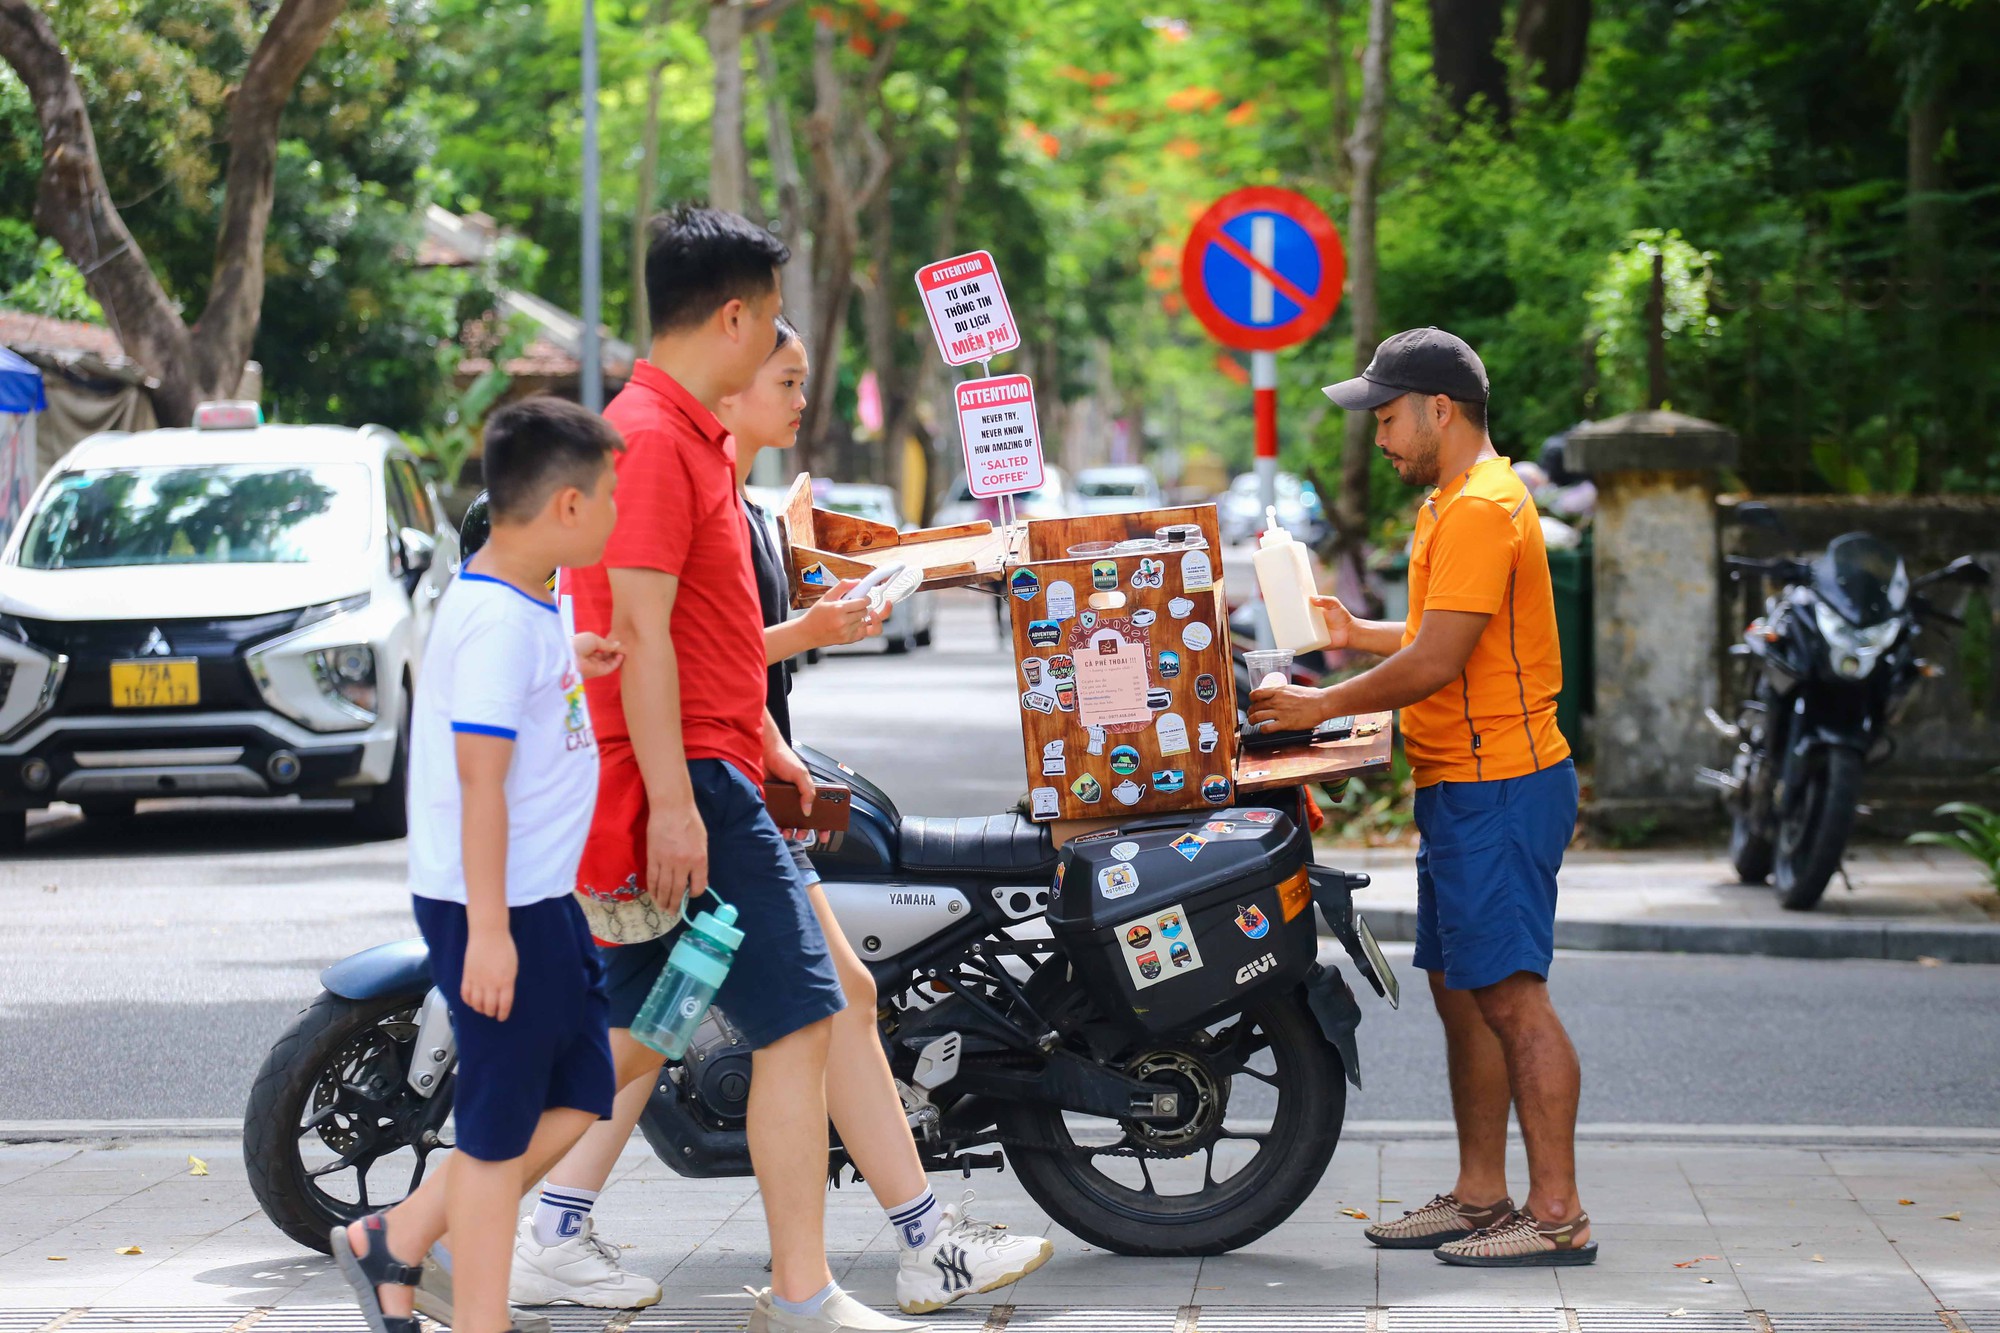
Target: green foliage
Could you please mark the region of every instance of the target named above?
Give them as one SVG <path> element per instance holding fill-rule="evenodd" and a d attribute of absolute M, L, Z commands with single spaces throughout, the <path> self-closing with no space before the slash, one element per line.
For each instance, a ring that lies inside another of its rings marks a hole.
<path fill-rule="evenodd" d="M 1957 818 L 1961 827 L 1949 832 L 1923 831 L 1908 836 L 1909 843 L 1942 846 L 1962 852 L 1980 863 L 1992 887 L 2000 892 L 2000 813 L 1970 802 L 1952 802 L 1938 807 L 1934 813 L 1941 818 Z"/>
<path fill-rule="evenodd" d="M 102 311 L 88 294 L 81 272 L 62 255 L 61 248 L 54 241 L 38 237 L 25 222 L 0 216 L 0 306 L 51 318 L 101 323 Z"/>
<path fill-rule="evenodd" d="M 533 337 L 533 329 L 524 322 L 516 322 L 491 352 L 489 366 L 441 405 L 437 418 L 422 431 L 405 436 L 423 471 L 445 492 L 456 488 L 464 465 L 478 446 L 485 416 L 501 401 L 513 380 L 504 366 L 520 355 Z"/>
<path fill-rule="evenodd" d="M 1403 842 L 1414 824 L 1414 780 L 1400 743 L 1393 749 L 1390 773 L 1371 778 L 1350 778 L 1340 785 L 1340 797 L 1323 807 L 1329 821 L 1322 835 L 1345 845 L 1357 844 L 1373 846 Z"/>
<path fill-rule="evenodd" d="M 1700 349 L 1688 345 L 1716 337 L 1721 323 L 1709 310 L 1708 294 L 1715 254 L 1694 249 L 1677 231 L 1652 228 L 1630 233 L 1631 247 L 1612 253 L 1585 301 L 1591 317 L 1600 385 L 1593 407 L 1602 416 L 1646 406 L 1646 365 L 1655 259 L 1660 262 L 1662 297 L 1659 324 L 1669 357 L 1689 366 L 1696 363 Z"/>

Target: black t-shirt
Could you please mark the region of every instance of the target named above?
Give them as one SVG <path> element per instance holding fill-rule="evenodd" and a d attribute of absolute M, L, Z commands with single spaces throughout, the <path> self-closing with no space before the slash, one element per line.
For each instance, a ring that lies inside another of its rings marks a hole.
<path fill-rule="evenodd" d="M 744 514 L 750 530 L 753 565 L 764 623 L 767 628 L 784 623 L 789 617 L 789 588 L 785 570 L 764 512 L 745 497 L 743 501 Z M 792 669 L 790 659 L 781 659 L 767 667 L 767 706 L 787 745 L 792 741 L 788 702 Z"/>

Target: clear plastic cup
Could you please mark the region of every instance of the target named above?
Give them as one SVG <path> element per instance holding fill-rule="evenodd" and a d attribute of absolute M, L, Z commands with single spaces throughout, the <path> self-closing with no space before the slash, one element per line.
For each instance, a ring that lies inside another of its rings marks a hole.
<path fill-rule="evenodd" d="M 1288 683 L 1289 671 L 1294 659 L 1294 651 L 1287 649 L 1259 649 L 1246 651 L 1244 655 L 1249 674 L 1257 689 L 1268 685 Z M 1269 679 L 1274 675 L 1278 678 L 1274 681 Z"/>

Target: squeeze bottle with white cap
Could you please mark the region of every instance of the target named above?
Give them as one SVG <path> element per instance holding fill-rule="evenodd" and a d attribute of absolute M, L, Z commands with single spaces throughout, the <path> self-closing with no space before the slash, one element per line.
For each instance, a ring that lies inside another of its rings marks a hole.
<path fill-rule="evenodd" d="M 1274 508 L 1267 508 L 1267 526 L 1252 558 L 1276 647 L 1300 653 L 1328 647 L 1331 637 L 1322 614 L 1308 599 L 1316 590 L 1307 547 L 1296 540 L 1278 523 Z"/>

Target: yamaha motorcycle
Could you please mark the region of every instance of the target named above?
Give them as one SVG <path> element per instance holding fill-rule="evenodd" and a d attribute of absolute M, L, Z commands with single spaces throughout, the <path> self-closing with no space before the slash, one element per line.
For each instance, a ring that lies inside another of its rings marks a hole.
<path fill-rule="evenodd" d="M 1964 621 L 1932 603 L 1923 590 L 1947 581 L 1987 584 L 1990 572 L 1969 555 L 1912 581 L 1897 551 L 1868 533 L 1839 536 L 1815 560 L 1726 558 L 1730 578 L 1773 585 L 1762 611 L 1729 652 L 1750 667 L 1750 682 L 1734 723 L 1708 708 L 1707 719 L 1738 747 L 1729 770 L 1700 769 L 1697 777 L 1721 791 L 1732 818 L 1730 857 L 1740 880 L 1748 885 L 1772 879 L 1786 909 L 1811 910 L 1841 863 L 1856 816 L 1863 770 L 1892 756 L 1896 744 L 1889 731 L 1903 715 L 1919 681 L 1943 673 L 1918 655 L 1918 641 L 1926 620 L 1963 628 Z M 1737 521 L 1782 532 L 1778 517 L 1763 504 L 1738 505 Z"/>
<path fill-rule="evenodd" d="M 1351 901 L 1368 877 L 1313 864 L 1303 788 L 1259 793 L 1232 806 L 1134 819 L 1054 845 L 1051 829 L 1015 813 L 973 818 L 904 817 L 878 787 L 822 753 L 800 748 L 817 780 L 852 789 L 849 830 L 823 840 L 813 856 L 842 929 L 878 984 L 878 1029 L 927 1171 L 1013 1166 L 1030 1196 L 1062 1226 L 1091 1244 L 1128 1255 L 1214 1255 L 1246 1245 L 1285 1221 L 1315 1188 L 1341 1135 L 1348 1082 L 1361 1085 L 1354 1033 L 1362 1012 L 1338 970 L 1318 962 L 1317 910 L 1375 993 L 1396 1002 L 1396 980 Z M 451 1147 L 455 1046 L 421 939 L 383 945 L 338 962 L 265 1059 L 248 1101 L 244 1144 L 250 1184 L 266 1215 L 289 1237 L 324 1252 L 330 1227 L 396 1201 L 419 1183 L 433 1154 Z M 641 1123 L 653 1152 L 683 1176 L 750 1176 L 745 1127 L 751 1053 L 722 1012 L 713 1011 L 685 1059 L 665 1067 Z M 836 1142 L 829 1175 L 850 1163 Z"/>

